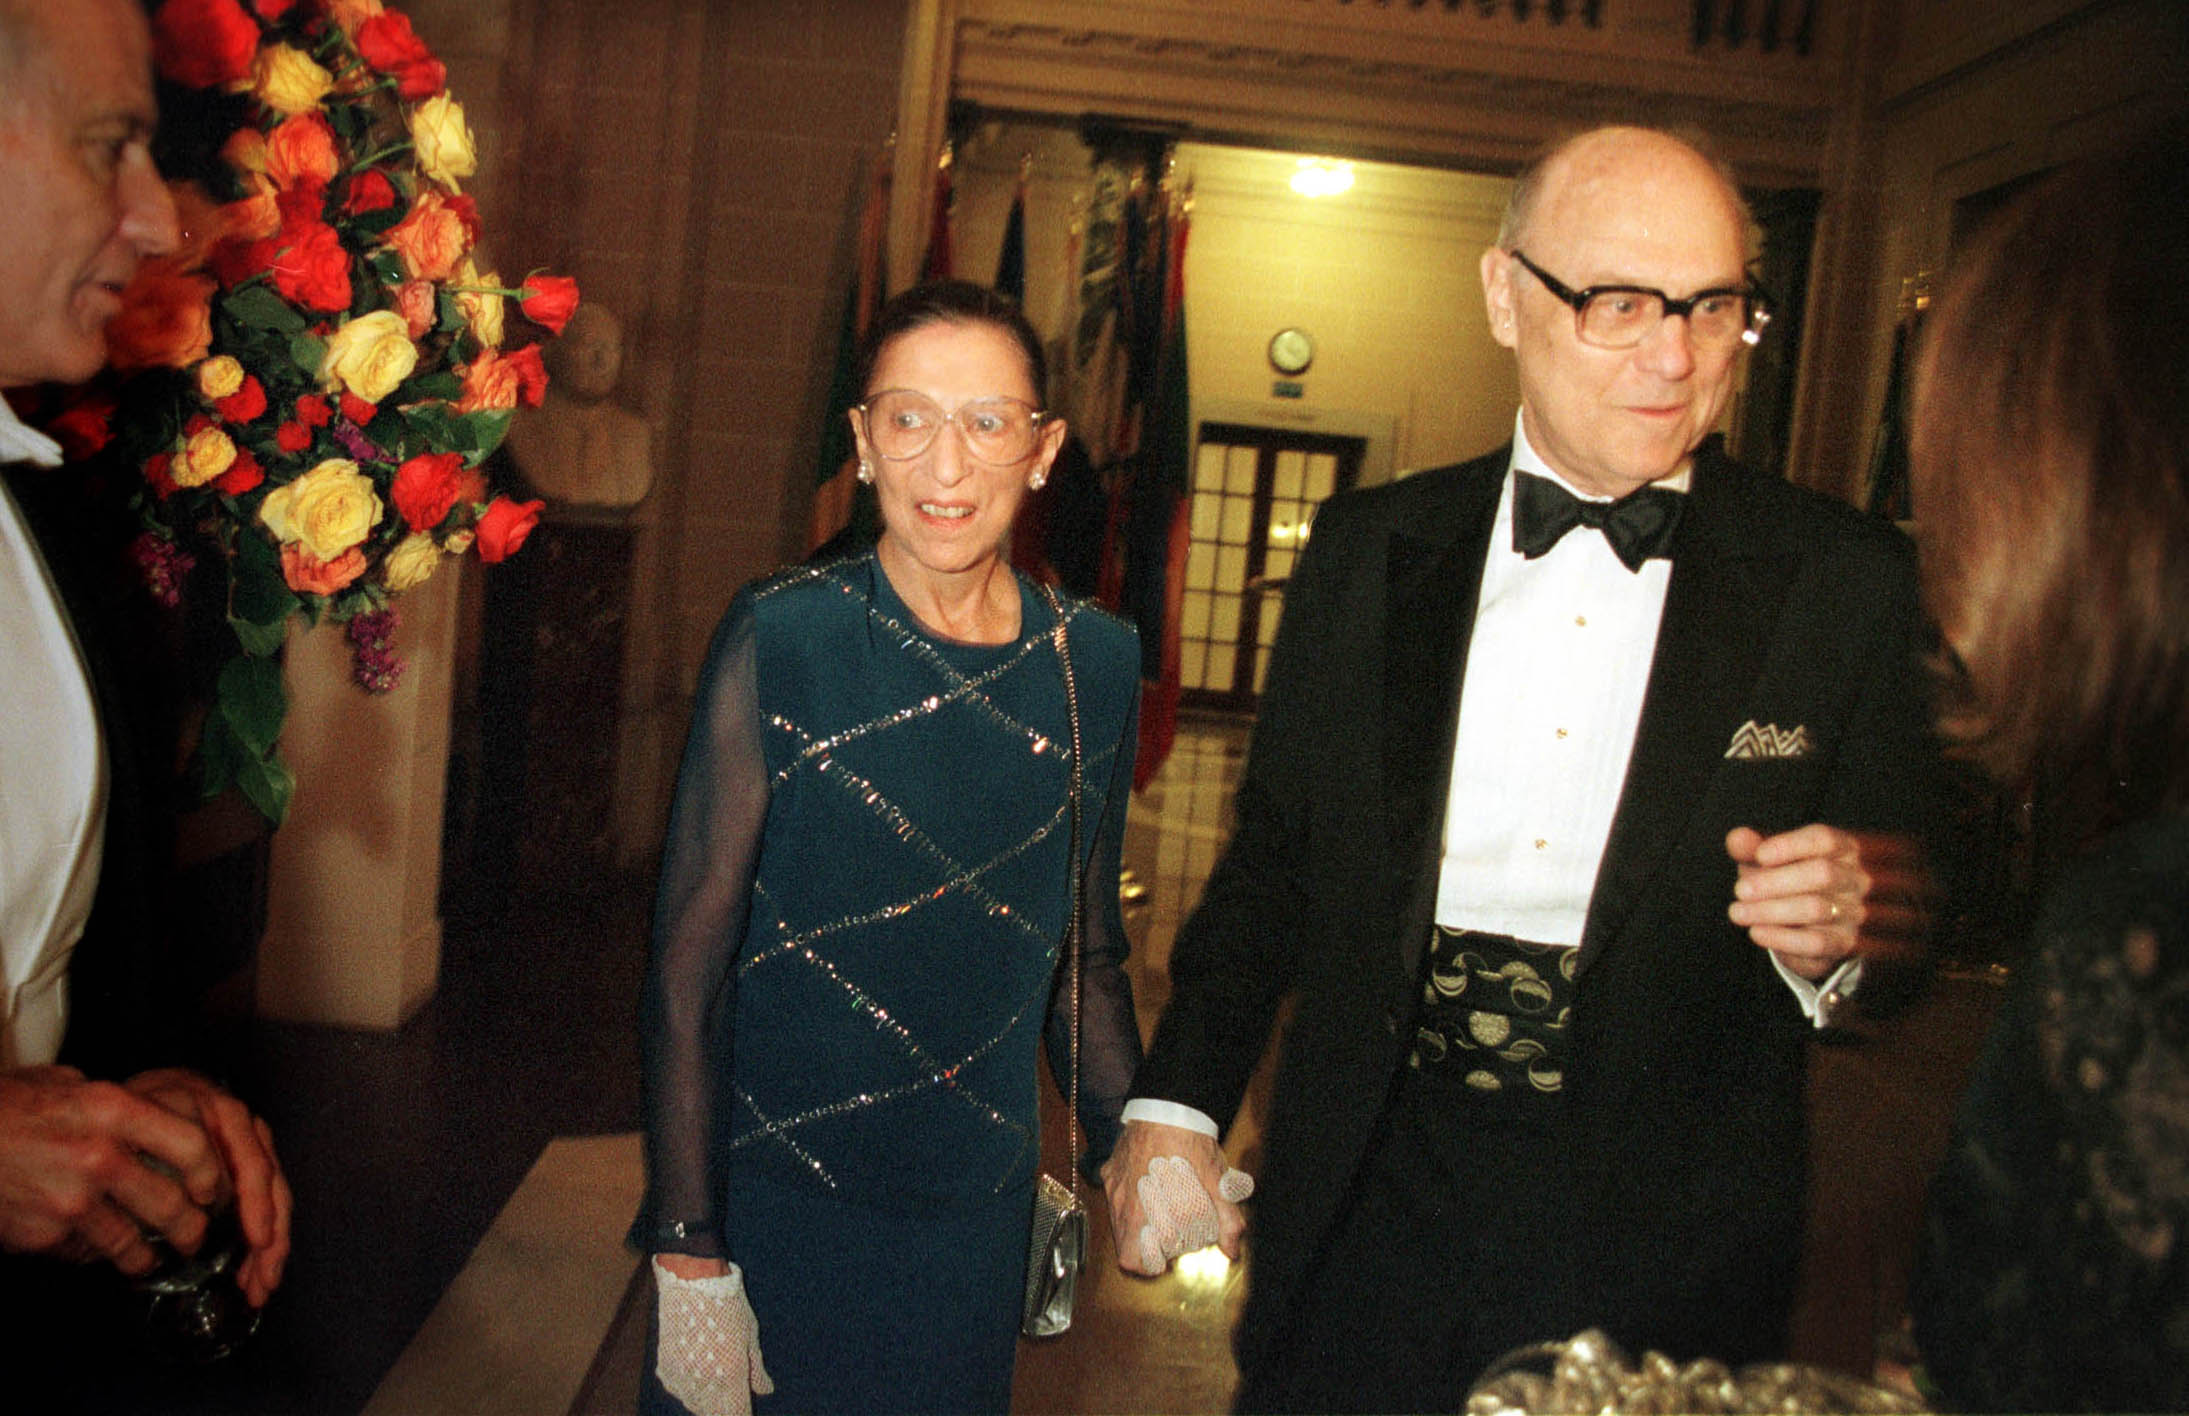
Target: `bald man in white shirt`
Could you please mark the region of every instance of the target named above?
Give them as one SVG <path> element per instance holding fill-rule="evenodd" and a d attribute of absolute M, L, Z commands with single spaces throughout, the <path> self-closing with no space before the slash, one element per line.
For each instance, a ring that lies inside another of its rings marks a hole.
<path fill-rule="evenodd" d="M 248 1301 L 262 1306 L 280 1281 L 288 1249 L 289 1193 L 264 1122 L 203 1076 L 172 1067 L 106 1083 L 54 1063 L 69 1019 L 68 965 L 99 888 L 110 789 L 100 725 L 82 654 L 49 570 L 13 497 L 0 489 L 0 948 L 6 1012 L 0 1018 L 0 1250 L 104 1261 L 129 1274 L 155 1264 L 149 1234 L 194 1253 L 214 1211 L 232 1203 L 249 1247 L 237 1277 Z M 105 328 L 140 261 L 176 243 L 176 214 L 148 147 L 156 124 L 147 21 L 134 0 L 0 0 L 0 363 L 0 388 L 85 380 L 105 362 Z M 60 450 L 0 402 L 0 462 L 58 465 Z"/>
<path fill-rule="evenodd" d="M 1909 545 L 1889 526 L 1731 462 L 1710 437 L 1768 312 L 1749 276 L 1746 208 L 1723 169 L 1683 141 L 1655 130 L 1609 127 L 1559 145 L 1524 174 L 1481 273 L 1492 336 L 1515 352 L 1522 395 L 1512 445 L 1487 457 L 1331 499 L 1289 585 L 1229 845 L 1172 951 L 1172 989 L 1105 1176 L 1122 1267 L 1146 1273 L 1138 1182 L 1154 1157 L 1184 1155 L 1215 1197 L 1224 1165 L 1217 1129 L 1236 1113 L 1283 1001 L 1292 1000 L 1254 1203 L 1248 1297 L 1237 1336 L 1242 1411 L 1452 1411 L 1502 1351 L 1600 1326 L 1631 1349 L 1742 1362 L 1781 1351 L 1802 1234 L 1805 1036 L 1854 988 L 1864 956 L 1905 947 L 1922 923 L 1909 862 L 1941 791 L 1917 661 L 1924 638 Z M 1242 1212 L 1216 1197 L 1220 1243 L 1238 1252 Z"/>

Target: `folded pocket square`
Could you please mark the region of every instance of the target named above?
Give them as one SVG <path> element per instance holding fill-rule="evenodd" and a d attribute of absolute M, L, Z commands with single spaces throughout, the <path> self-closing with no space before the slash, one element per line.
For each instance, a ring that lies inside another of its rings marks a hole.
<path fill-rule="evenodd" d="M 1804 757 L 1812 751 L 1813 744 L 1803 724 L 1782 731 L 1774 724 L 1758 724 L 1751 718 L 1735 732 L 1724 755 L 1728 759 L 1779 759 Z"/>

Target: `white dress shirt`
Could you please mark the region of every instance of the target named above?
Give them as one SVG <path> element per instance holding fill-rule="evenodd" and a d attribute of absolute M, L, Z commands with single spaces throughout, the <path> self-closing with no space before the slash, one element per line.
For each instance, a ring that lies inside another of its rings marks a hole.
<path fill-rule="evenodd" d="M 1621 795 L 1654 654 L 1672 562 L 1653 558 L 1631 572 L 1600 533 L 1578 526 L 1534 561 L 1514 550 L 1512 527 L 1515 469 L 1550 479 L 1583 500 L 1609 501 L 1572 486 L 1535 453 L 1516 414 L 1513 450 L 1491 532 L 1468 653 L 1445 817 L 1435 921 L 1446 928 L 1503 934 L 1537 944 L 1579 946 L 1606 842 Z M 1828 1023 L 1830 1005 L 1852 993 L 1860 975 L 1859 960 L 1849 960 L 1819 985 L 1793 972 L 1774 954 L 1770 958 L 1805 1013 L 1820 1027 Z M 1217 1136 L 1220 1128 L 1196 1108 L 1136 1097 L 1125 1108 L 1124 1119 L 1163 1122 Z M 1655 485 L 1685 493 L 1691 476 L 1685 467 Z"/>
<path fill-rule="evenodd" d="M 98 721 L 87 674 L 56 588 L 12 498 L 0 485 L 0 1006 L 0 1067 L 52 1062 L 67 1024 L 67 966 L 92 906 L 102 853 L 107 784 Z M 61 451 L 50 439 L 22 425 L 0 397 L 0 460 L 58 465 Z"/>

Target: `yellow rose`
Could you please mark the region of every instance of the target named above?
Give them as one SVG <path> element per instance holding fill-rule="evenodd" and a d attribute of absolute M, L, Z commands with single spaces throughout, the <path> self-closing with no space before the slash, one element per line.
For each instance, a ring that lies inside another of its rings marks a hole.
<path fill-rule="evenodd" d="M 259 99 L 273 109 L 290 116 L 317 110 L 334 83 L 332 76 L 305 52 L 285 44 L 272 44 L 261 48 L 254 66 L 254 88 Z"/>
<path fill-rule="evenodd" d="M 450 534 L 445 540 L 445 549 L 449 554 L 460 556 L 470 549 L 475 539 L 474 532 L 468 529 Z"/>
<path fill-rule="evenodd" d="M 461 287 L 478 286 L 500 287 L 501 281 L 497 272 L 480 273 L 471 259 L 466 257 L 455 272 L 454 284 L 458 287 L 455 298 L 477 340 L 485 348 L 498 348 L 503 338 L 504 324 L 504 297 L 496 291 L 467 290 Z"/>
<path fill-rule="evenodd" d="M 231 397 L 243 386 L 244 371 L 239 361 L 228 355 L 216 355 L 205 360 L 198 366 L 197 377 L 199 392 L 209 402 Z"/>
<path fill-rule="evenodd" d="M 356 463 L 347 459 L 328 459 L 267 496 L 260 509 L 261 520 L 281 542 L 299 544 L 318 560 L 331 562 L 360 543 L 381 520 L 385 510 L 370 478 L 359 472 Z"/>
<path fill-rule="evenodd" d="M 338 382 L 354 396 L 376 404 L 389 396 L 415 369 L 419 352 L 409 337 L 407 324 L 400 313 L 382 309 L 348 321 L 328 339 L 321 370 L 321 384 L 330 389 Z"/>
<path fill-rule="evenodd" d="M 413 533 L 400 541 L 387 556 L 382 573 L 388 591 L 399 593 L 412 588 L 429 578 L 437 567 L 443 554 L 430 535 L 425 533 Z"/>
<path fill-rule="evenodd" d="M 227 471 L 236 459 L 237 450 L 230 436 L 216 425 L 204 428 L 189 437 L 170 463 L 170 478 L 180 487 L 197 487 L 217 478 Z"/>
<path fill-rule="evenodd" d="M 460 178 L 472 176 L 477 168 L 472 136 L 465 122 L 461 106 L 444 93 L 425 100 L 411 112 L 409 123 L 419 168 L 427 177 L 454 190 Z"/>

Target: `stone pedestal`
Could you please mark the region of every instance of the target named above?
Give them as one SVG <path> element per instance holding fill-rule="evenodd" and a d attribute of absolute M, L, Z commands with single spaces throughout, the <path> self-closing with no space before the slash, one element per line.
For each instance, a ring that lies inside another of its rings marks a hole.
<path fill-rule="evenodd" d="M 451 666 L 459 581 L 454 565 L 444 565 L 431 580 L 395 601 L 401 620 L 396 646 L 407 664 L 399 686 L 386 694 L 368 694 L 353 682 L 351 647 L 341 626 L 291 627 L 284 670 L 291 701 L 280 750 L 299 781 L 289 817 L 273 838 L 267 929 L 256 967 L 256 1000 L 260 1015 L 279 1020 L 387 1030 L 399 1026 L 432 996 L 437 982 L 442 935 L 439 906 L 444 789 L 449 743 Z"/>

